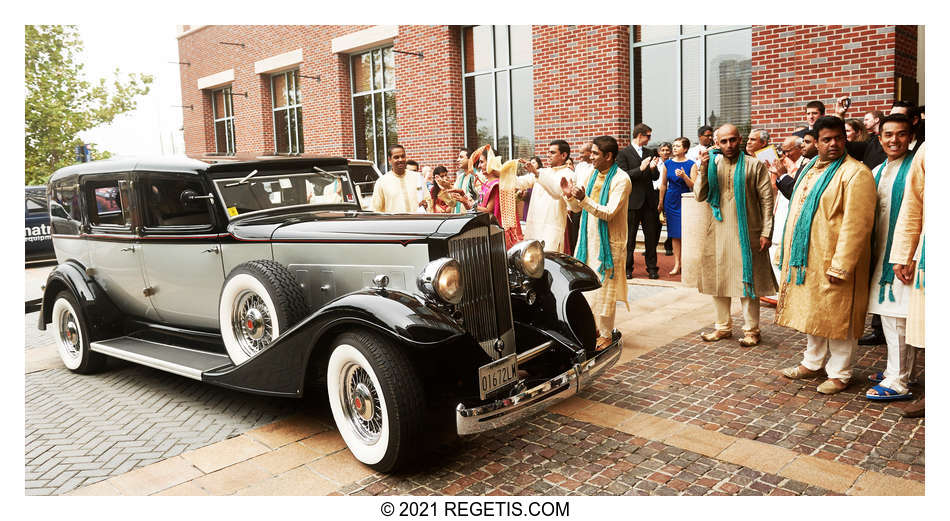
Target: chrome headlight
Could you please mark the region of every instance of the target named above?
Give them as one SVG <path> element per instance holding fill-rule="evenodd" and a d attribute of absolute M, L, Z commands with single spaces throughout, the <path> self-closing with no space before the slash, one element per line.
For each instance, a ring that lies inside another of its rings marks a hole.
<path fill-rule="evenodd" d="M 448 304 L 458 304 L 461 300 L 464 288 L 461 272 L 460 265 L 455 259 L 447 258 L 440 258 L 427 264 L 423 271 L 419 276 L 417 283 L 420 290 L 427 296 L 436 298 Z"/>
<path fill-rule="evenodd" d="M 531 278 L 539 278 L 543 275 L 544 269 L 544 253 L 542 245 L 538 240 L 526 240 L 518 243 L 508 250 L 507 254 L 509 266 L 518 271 Z"/>

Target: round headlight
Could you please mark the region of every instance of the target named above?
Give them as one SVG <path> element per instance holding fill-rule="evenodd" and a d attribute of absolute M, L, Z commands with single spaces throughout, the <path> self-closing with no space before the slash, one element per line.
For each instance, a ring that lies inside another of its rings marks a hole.
<path fill-rule="evenodd" d="M 542 245 L 538 240 L 525 240 L 514 245 L 508 252 L 508 257 L 509 263 L 513 268 L 531 278 L 539 278 L 543 275 L 544 269 L 544 253 Z"/>
<path fill-rule="evenodd" d="M 428 296 L 437 298 L 448 304 L 458 304 L 461 300 L 464 288 L 460 266 L 456 260 L 449 258 L 442 258 L 429 263 L 420 275 L 418 281 L 418 288 Z"/>

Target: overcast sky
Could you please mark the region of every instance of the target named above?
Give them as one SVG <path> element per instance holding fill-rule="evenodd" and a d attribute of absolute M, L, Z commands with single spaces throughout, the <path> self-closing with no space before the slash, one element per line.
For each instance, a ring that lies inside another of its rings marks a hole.
<path fill-rule="evenodd" d="M 173 106 L 181 104 L 179 65 L 168 62 L 178 62 L 177 30 L 174 24 L 80 24 L 79 28 L 85 51 L 83 56 L 87 78 L 91 83 L 105 77 L 110 84 L 114 68 L 120 69 L 120 78 L 130 73 L 151 74 L 154 78 L 149 95 L 137 98 L 139 107 L 134 111 L 117 117 L 113 124 L 88 131 L 82 136 L 86 141 L 97 143 L 99 149 L 111 151 L 115 155 L 158 155 L 183 154 L 183 144 L 181 140 L 182 108 Z"/>

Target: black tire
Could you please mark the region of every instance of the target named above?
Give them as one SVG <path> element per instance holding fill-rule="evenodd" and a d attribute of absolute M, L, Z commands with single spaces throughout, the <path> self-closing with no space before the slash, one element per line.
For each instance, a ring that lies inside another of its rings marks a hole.
<path fill-rule="evenodd" d="M 100 353 L 92 352 L 90 348 L 90 330 L 83 310 L 71 292 L 64 290 L 57 294 L 54 301 L 52 312 L 52 322 L 51 327 L 60 357 L 66 367 L 73 372 L 81 374 L 90 374 L 101 370 L 105 367 L 107 357 Z"/>
<path fill-rule="evenodd" d="M 242 363 L 255 354 L 268 346 L 272 340 L 304 318 L 308 313 L 305 295 L 293 274 L 280 263 L 270 260 L 254 260 L 239 265 L 233 269 L 224 283 L 219 300 L 219 323 L 223 340 L 228 353 L 235 365 Z"/>
<path fill-rule="evenodd" d="M 327 389 L 331 410 L 338 429 L 354 457 L 379 472 L 391 472 L 405 468 L 413 461 L 425 434 L 425 400 L 422 385 L 407 356 L 390 339 L 365 331 L 343 333 L 334 340 L 327 367 Z M 369 404 L 361 397 L 372 397 L 372 407 L 365 407 Z"/>

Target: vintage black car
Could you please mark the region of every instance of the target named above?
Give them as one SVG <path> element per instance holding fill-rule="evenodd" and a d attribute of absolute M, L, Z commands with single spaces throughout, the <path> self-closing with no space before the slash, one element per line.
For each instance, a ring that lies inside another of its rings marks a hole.
<path fill-rule="evenodd" d="M 31 264 L 47 262 L 54 260 L 55 256 L 50 230 L 50 222 L 46 190 L 46 186 L 26 186 L 25 191 L 25 260 L 27 264 Z"/>
<path fill-rule="evenodd" d="M 326 395 L 342 437 L 357 459 L 382 472 L 406 465 L 430 435 L 475 433 L 514 422 L 572 395 L 618 360 L 622 341 L 617 331 L 609 348 L 596 353 L 594 319 L 582 292 L 599 287 L 599 279 L 588 267 L 568 255 L 544 253 L 539 242 L 525 241 L 506 251 L 502 230 L 489 214 L 434 215 L 373 213 L 360 208 L 377 173 L 371 164 L 336 158 L 303 158 L 208 164 L 190 159 L 112 160 L 67 167 L 53 174 L 49 186 L 54 244 L 59 262 L 46 283 L 39 328 L 50 324 L 65 366 L 82 374 L 102 369 L 106 357 L 119 358 L 224 387 L 273 396 L 302 397 L 307 390 Z"/>

